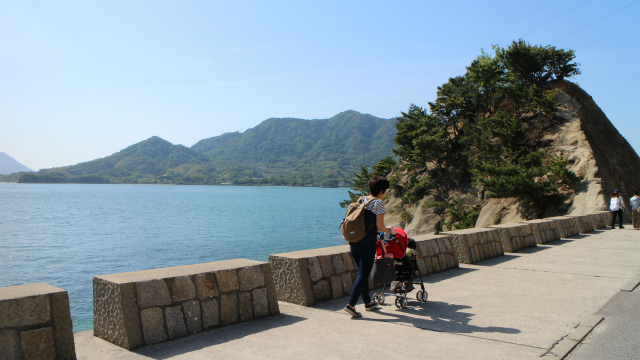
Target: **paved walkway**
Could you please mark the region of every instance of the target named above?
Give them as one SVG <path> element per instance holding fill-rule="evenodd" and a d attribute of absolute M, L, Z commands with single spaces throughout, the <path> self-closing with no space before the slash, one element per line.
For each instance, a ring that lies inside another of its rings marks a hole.
<path fill-rule="evenodd" d="M 397 309 L 393 304 L 393 298 L 387 297 L 388 305 L 377 311 L 363 312 L 364 319 L 352 319 L 342 311 L 346 297 L 309 308 L 280 302 L 281 315 L 196 334 L 173 341 L 154 345 L 133 351 L 128 351 L 92 336 L 90 331 L 75 334 L 78 359 L 324 359 L 384 359 L 398 357 L 414 359 L 559 359 L 569 354 L 568 359 L 583 359 L 583 353 L 596 358 L 639 359 L 637 340 L 640 311 L 624 312 L 625 306 L 640 309 L 640 250 L 640 231 L 628 228 L 623 230 L 602 230 L 492 259 L 425 277 L 429 298 L 427 304 L 411 300 L 406 309 Z M 628 336 L 619 336 L 630 329 L 636 330 Z"/>

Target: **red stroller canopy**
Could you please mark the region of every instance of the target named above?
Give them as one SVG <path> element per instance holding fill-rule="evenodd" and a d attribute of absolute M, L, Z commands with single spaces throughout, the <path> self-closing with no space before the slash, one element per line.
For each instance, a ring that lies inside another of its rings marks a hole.
<path fill-rule="evenodd" d="M 391 236 L 391 240 L 389 240 L 385 246 L 386 252 L 392 254 L 394 258 L 400 258 L 404 257 L 406 248 L 407 248 L 408 239 L 405 232 L 400 228 L 395 228 L 396 234 Z M 376 258 L 382 258 L 381 241 L 381 237 L 379 234 L 377 242 Z M 397 240 L 395 242 L 394 238 Z"/>

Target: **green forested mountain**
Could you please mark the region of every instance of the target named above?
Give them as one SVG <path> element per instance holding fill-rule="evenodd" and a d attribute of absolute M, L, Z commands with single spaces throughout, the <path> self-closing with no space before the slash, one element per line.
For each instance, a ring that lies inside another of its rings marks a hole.
<path fill-rule="evenodd" d="M 20 173 L 0 178 L 4 181 L 31 182 L 129 183 L 221 184 L 226 183 L 264 185 L 301 185 L 334 186 L 348 182 L 359 166 L 370 166 L 392 153 L 395 133 L 395 120 L 382 119 L 352 111 L 346 111 L 329 119 L 317 120 L 307 120 L 287 118 L 266 120 L 259 125 L 242 133 L 228 133 L 200 141 L 191 148 L 174 144 L 155 136 L 107 157 L 71 166 L 42 170 L 37 173 Z"/>
<path fill-rule="evenodd" d="M 248 164 L 264 170 L 283 168 L 310 171 L 324 163 L 332 167 L 337 164 L 341 168 L 357 168 L 364 164 L 374 164 L 382 158 L 391 154 L 395 132 L 395 122 L 352 111 L 346 111 L 329 119 L 321 120 L 307 120 L 284 118 L 276 118 L 268 119 L 258 126 L 243 133 L 229 133 L 220 136 L 202 140 L 194 145 L 192 149 L 208 156 L 217 164 Z"/>

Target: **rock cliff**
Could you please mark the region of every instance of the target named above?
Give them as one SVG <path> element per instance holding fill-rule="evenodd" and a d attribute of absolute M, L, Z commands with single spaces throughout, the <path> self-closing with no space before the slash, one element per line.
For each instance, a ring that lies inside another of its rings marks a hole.
<path fill-rule="evenodd" d="M 563 152 L 569 161 L 568 169 L 583 177 L 582 181 L 574 188 L 553 199 L 545 199 L 546 204 L 528 204 L 517 198 L 495 199 L 483 199 L 480 190 L 470 185 L 457 191 L 450 191 L 450 196 L 460 198 L 465 204 L 482 206 L 476 227 L 527 220 L 551 216 L 584 214 L 595 211 L 607 210 L 611 193 L 617 189 L 621 191 L 626 204 L 625 223 L 631 220 L 631 212 L 628 200 L 634 192 L 640 190 L 640 157 L 587 93 L 577 85 L 568 81 L 554 81 L 549 85 L 559 91 L 558 98 L 557 125 L 547 131 L 543 137 L 544 151 L 554 155 Z M 393 211 L 403 206 L 400 199 L 392 197 L 387 201 L 387 208 L 392 210 L 385 220 L 391 224 L 402 224 L 409 235 L 432 233 L 442 229 L 442 217 L 437 214 L 438 209 L 424 208 L 424 204 L 433 200 L 427 197 L 409 209 L 405 207 L 413 216 L 407 223 L 401 217 L 401 211 Z"/>

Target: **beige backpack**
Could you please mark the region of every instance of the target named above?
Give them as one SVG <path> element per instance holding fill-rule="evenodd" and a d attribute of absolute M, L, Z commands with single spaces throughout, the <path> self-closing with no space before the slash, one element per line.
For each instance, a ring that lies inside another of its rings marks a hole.
<path fill-rule="evenodd" d="M 364 237 L 371 228 L 367 229 L 365 227 L 365 206 L 376 198 L 372 198 L 361 204 L 362 197 L 360 197 L 357 201 L 348 205 L 345 216 L 340 225 L 343 238 L 348 242 L 357 242 L 363 239 Z"/>

